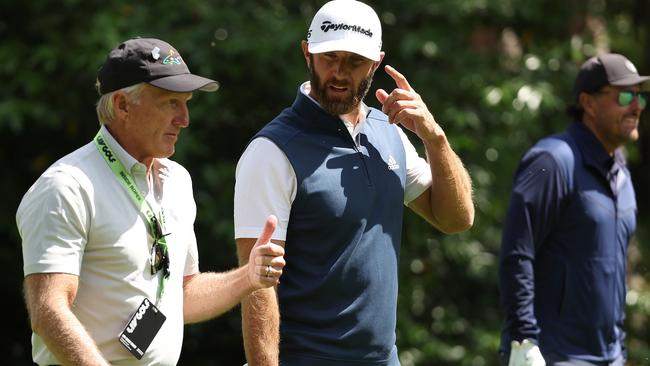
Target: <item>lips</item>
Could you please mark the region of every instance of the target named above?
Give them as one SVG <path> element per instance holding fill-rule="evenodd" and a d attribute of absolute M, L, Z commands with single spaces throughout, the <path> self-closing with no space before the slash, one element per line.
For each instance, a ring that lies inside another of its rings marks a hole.
<path fill-rule="evenodd" d="M 167 133 L 163 135 L 174 140 L 175 142 L 178 138 L 178 133 Z"/>
<path fill-rule="evenodd" d="M 348 91 L 348 88 L 346 87 L 329 84 L 328 86 L 330 90 L 332 90 L 336 92 L 344 92 Z"/>

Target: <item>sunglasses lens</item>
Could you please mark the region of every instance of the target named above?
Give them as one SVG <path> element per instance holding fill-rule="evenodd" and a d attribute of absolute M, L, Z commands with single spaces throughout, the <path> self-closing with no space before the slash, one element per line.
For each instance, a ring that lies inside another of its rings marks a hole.
<path fill-rule="evenodd" d="M 639 103 L 641 108 L 643 109 L 647 106 L 648 98 L 648 92 L 642 92 L 638 94 L 639 98 Z"/>
<path fill-rule="evenodd" d="M 169 277 L 170 274 L 169 269 L 169 260 L 167 247 L 163 238 L 169 234 L 163 234 L 160 224 L 154 215 L 151 219 L 154 232 L 155 235 L 150 257 L 151 274 L 154 275 L 162 269 L 165 278 Z"/>
<path fill-rule="evenodd" d="M 632 102 L 634 98 L 634 93 L 629 91 L 620 91 L 618 95 L 618 103 L 622 106 L 627 106 L 632 103 Z"/>
<path fill-rule="evenodd" d="M 150 259 L 151 269 L 151 273 L 154 274 L 158 272 L 159 270 L 163 269 L 167 270 L 168 266 L 168 258 L 167 249 L 166 245 L 160 244 L 159 242 L 155 242 L 152 248 L 152 251 Z"/>
<path fill-rule="evenodd" d="M 643 109 L 647 106 L 648 96 L 648 92 L 641 92 L 637 93 L 630 91 L 621 91 L 618 95 L 618 104 L 624 107 L 629 105 L 633 102 L 634 98 L 638 96 L 638 100 L 640 108 Z"/>

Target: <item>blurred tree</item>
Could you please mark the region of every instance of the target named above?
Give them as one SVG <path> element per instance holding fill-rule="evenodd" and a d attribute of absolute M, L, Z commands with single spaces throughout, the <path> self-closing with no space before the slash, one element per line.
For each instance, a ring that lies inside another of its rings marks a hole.
<path fill-rule="evenodd" d="M 368 2 L 380 13 L 384 26 L 385 61 L 404 73 L 425 101 L 469 169 L 474 182 L 477 213 L 474 227 L 467 232 L 449 237 L 433 231 L 412 213 L 405 216 L 398 315 L 398 345 L 403 365 L 496 365 L 501 317 L 496 276 L 501 223 L 511 186 L 512 174 L 522 153 L 540 137 L 564 128 L 568 121 L 562 112 L 571 99 L 571 90 L 577 67 L 590 55 L 609 50 L 624 53 L 645 73 L 650 73 L 650 27 L 647 0 L 377 0 Z M 0 240 L 7 244 L 0 253 L 0 264 L 7 270 L 1 281 L 13 316 L 7 319 L 0 348 L 7 364 L 30 365 L 29 324 L 22 300 L 21 250 L 14 217 L 20 198 L 45 168 L 66 153 L 90 140 L 98 127 L 93 106 L 98 96 L 93 88 L 96 71 L 108 51 L 123 39 L 139 35 L 166 39 L 180 50 L 192 70 L 219 80 L 222 89 L 215 94 L 197 93 L 190 106 L 193 126 L 183 132 L 174 157 L 192 172 L 199 213 L 196 224 L 203 270 L 224 270 L 237 266 L 231 221 L 235 163 L 248 141 L 259 128 L 292 102 L 299 84 L 308 77 L 299 46 L 313 14 L 324 1 L 256 0 L 189 0 L 182 3 L 160 0 L 154 4 L 122 0 L 63 0 L 58 2 L 36 1 L 0 2 L 0 161 L 6 169 L 0 187 L 6 195 L 0 217 Z M 650 132 L 645 115 L 639 143 L 627 147 L 639 201 L 639 233 L 630 253 L 630 283 L 628 317 L 630 365 L 644 365 L 650 357 L 650 274 L 647 263 L 650 256 L 650 197 L 644 188 L 650 184 Z M 244 363 L 239 310 L 234 310 L 215 320 L 187 327 L 180 365 L 235 365 Z M 394 83 L 382 72 L 376 74 L 374 87 L 391 88 Z M 378 106 L 371 94 L 366 103 Z"/>

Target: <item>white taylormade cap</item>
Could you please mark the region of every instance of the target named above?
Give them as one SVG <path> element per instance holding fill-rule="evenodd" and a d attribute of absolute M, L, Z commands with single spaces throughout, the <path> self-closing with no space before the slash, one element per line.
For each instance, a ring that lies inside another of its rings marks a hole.
<path fill-rule="evenodd" d="M 358 54 L 374 61 L 379 61 L 382 42 L 382 33 L 380 21 L 376 13 L 370 6 L 355 0 L 334 0 L 323 5 L 313 18 L 307 35 L 308 51 L 313 54 L 334 51 L 346 51 Z"/>

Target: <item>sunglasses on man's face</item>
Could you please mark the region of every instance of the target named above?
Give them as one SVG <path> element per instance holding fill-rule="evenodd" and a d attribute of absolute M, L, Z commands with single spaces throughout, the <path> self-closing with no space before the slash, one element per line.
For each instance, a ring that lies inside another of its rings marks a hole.
<path fill-rule="evenodd" d="M 165 243 L 162 239 L 169 234 L 163 234 L 162 229 L 157 219 L 154 216 L 151 220 L 154 225 L 154 237 L 150 258 L 150 266 L 151 274 L 154 275 L 162 269 L 164 278 L 168 278 L 170 274 L 169 267 L 169 258 L 167 245 Z"/>
<path fill-rule="evenodd" d="M 622 91 L 618 91 L 617 101 L 620 106 L 624 107 L 628 106 L 632 103 L 635 98 L 638 98 L 638 102 L 641 109 L 645 109 L 647 105 L 648 101 L 648 96 L 650 93 L 645 91 L 637 92 L 629 90 L 624 90 Z M 607 93 L 607 91 L 602 91 L 598 93 Z"/>

